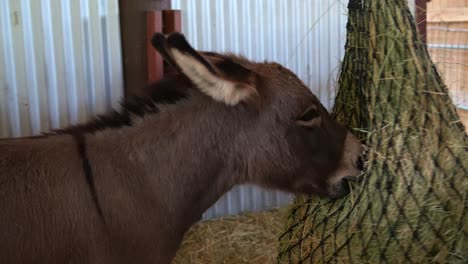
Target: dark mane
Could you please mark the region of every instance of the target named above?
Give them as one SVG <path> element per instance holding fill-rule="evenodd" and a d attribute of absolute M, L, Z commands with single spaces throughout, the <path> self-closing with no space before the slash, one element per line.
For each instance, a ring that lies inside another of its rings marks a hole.
<path fill-rule="evenodd" d="M 112 110 L 106 114 L 98 115 L 91 120 L 85 123 L 70 126 L 66 128 L 53 130 L 51 133 L 46 133 L 45 135 L 75 134 L 78 133 L 92 133 L 109 128 L 117 128 L 125 126 L 132 126 L 132 121 L 131 116 L 138 116 L 142 117 L 147 114 L 159 113 L 159 104 L 173 104 L 188 96 L 187 90 L 191 85 L 190 81 L 186 78 L 182 76 L 176 76 L 178 77 L 167 78 L 150 85 L 145 90 L 146 94 L 142 96 L 133 96 L 120 102 L 121 110 Z"/>

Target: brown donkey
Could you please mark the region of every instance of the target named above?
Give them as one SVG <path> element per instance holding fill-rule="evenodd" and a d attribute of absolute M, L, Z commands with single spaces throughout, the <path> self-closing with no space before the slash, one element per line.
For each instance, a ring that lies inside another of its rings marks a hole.
<path fill-rule="evenodd" d="M 304 84 L 289 70 L 276 63 L 256 63 L 235 55 L 195 51 L 180 33 L 167 36 L 156 34 L 152 43 L 166 60 L 178 69 L 177 73 L 154 85 L 147 96 L 125 101 L 121 110 L 99 117 L 88 123 L 53 132 L 41 137 L 0 140 L 0 263 L 169 263 L 175 254 L 186 230 L 201 218 L 203 212 L 236 184 L 250 183 L 296 193 L 314 194 L 335 198 L 345 195 L 348 191 L 346 179 L 359 175 L 359 157 L 363 147 L 344 127 L 332 120 L 326 110 Z"/>

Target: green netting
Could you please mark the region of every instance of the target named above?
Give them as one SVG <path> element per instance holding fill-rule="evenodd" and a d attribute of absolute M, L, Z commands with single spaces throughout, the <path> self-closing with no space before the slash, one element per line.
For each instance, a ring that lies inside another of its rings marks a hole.
<path fill-rule="evenodd" d="M 406 0 L 350 0 L 347 33 L 346 54 L 341 68 L 338 91 L 334 113 L 335 117 L 349 126 L 362 138 L 369 150 L 365 171 L 348 197 L 335 201 L 303 196 L 297 197 L 292 205 L 284 233 L 280 236 L 280 250 L 278 261 L 282 263 L 468 263 L 468 219 L 467 215 L 468 187 L 468 140 L 447 90 L 429 56 L 426 47 L 419 39 L 413 18 L 408 9 Z"/>

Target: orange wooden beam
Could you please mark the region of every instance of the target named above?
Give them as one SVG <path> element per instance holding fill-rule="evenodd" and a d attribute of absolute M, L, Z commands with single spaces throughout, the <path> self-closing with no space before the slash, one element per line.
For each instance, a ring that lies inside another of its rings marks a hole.
<path fill-rule="evenodd" d="M 174 32 L 181 32 L 181 11 L 179 10 L 163 10 L 164 29 L 164 33 L 167 34 Z"/>
<path fill-rule="evenodd" d="M 181 11 L 179 10 L 163 10 L 163 17 L 164 25 L 163 30 L 165 34 L 168 34 L 174 32 L 181 32 Z M 170 74 L 176 70 L 165 62 L 164 63 L 164 75 L 166 75 Z"/>
<path fill-rule="evenodd" d="M 152 36 L 157 32 L 163 32 L 163 12 L 159 10 L 152 11 L 147 11 L 146 14 L 147 28 L 146 33 L 148 42 L 146 46 L 147 50 L 147 64 L 148 74 L 147 79 L 148 83 L 153 83 L 163 78 L 164 73 L 163 60 L 162 58 L 152 45 L 151 40 Z"/>
<path fill-rule="evenodd" d="M 147 82 L 150 84 L 162 79 L 165 74 L 169 74 L 173 69 L 166 64 L 163 59 L 156 50 L 152 47 L 151 40 L 152 36 L 157 32 L 162 32 L 166 34 L 174 32 L 181 32 L 181 14 L 180 10 L 155 10 L 153 11 L 146 11 L 146 26 L 147 46 L 146 44 L 147 52 L 147 67 L 148 71 Z"/>

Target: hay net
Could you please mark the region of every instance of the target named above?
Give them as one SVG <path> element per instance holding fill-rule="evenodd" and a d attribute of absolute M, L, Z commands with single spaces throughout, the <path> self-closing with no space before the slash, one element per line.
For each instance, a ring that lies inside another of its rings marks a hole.
<path fill-rule="evenodd" d="M 285 231 L 280 237 L 279 263 L 468 263 L 468 219 L 467 215 L 468 167 L 468 140 L 447 90 L 429 56 L 425 45 L 420 41 L 413 18 L 407 6 L 406 0 L 349 0 L 346 51 L 340 73 L 338 93 L 333 113 L 337 119 L 346 124 L 363 140 L 369 149 L 365 171 L 359 181 L 355 183 L 349 196 L 336 201 L 302 196 L 297 197 L 290 209 Z"/>

